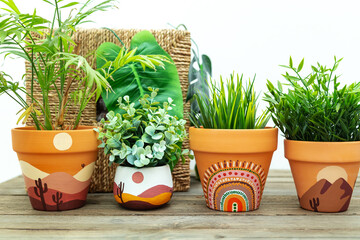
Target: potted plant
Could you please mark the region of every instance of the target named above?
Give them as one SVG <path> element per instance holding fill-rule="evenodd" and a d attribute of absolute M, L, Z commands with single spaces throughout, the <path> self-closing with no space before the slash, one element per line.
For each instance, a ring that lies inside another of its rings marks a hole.
<path fill-rule="evenodd" d="M 190 142 L 190 147 L 194 152 L 195 157 L 206 201 L 208 207 L 215 210 L 234 212 L 255 210 L 259 208 L 260 203 L 273 153 L 277 147 L 277 128 L 265 128 L 270 117 L 268 113 L 264 112 L 258 117 L 256 113 L 258 109 L 256 96 L 253 85 L 254 81 L 250 82 L 244 87 L 242 77 L 232 75 L 225 83 L 221 77 L 219 87 L 214 82 L 210 83 L 210 98 L 196 93 L 195 97 L 201 113 L 191 115 L 191 120 L 195 127 L 191 127 L 189 132 Z"/>
<path fill-rule="evenodd" d="M 147 88 L 151 93 L 150 95 L 146 94 L 139 100 L 140 108 L 135 108 L 135 102 L 130 102 L 129 96 L 120 97 L 118 101 L 120 112 L 115 114 L 112 110 L 107 115 L 107 120 L 101 119 L 102 127 L 95 130 L 99 132 L 99 139 L 103 142 L 98 146 L 104 149 L 105 154 L 110 154 L 110 164 L 115 163 L 121 164 L 116 169 L 113 194 L 116 200 L 122 207 L 135 210 L 142 210 L 158 208 L 170 201 L 172 194 L 172 189 L 173 185 L 171 171 L 180 157 L 185 161 L 184 154 L 188 154 L 188 150 L 181 151 L 181 143 L 187 135 L 185 127 L 186 121 L 170 115 L 167 113 L 175 105 L 170 97 L 167 102 L 160 103 L 154 100 L 157 95 L 158 89 Z"/>
<path fill-rule="evenodd" d="M 349 85 L 340 86 L 338 76 L 334 73 L 342 59 L 336 60 L 331 68 L 318 64 L 312 67 L 312 71 L 304 77 L 300 73 L 304 64 L 304 58 L 296 68 L 290 56 L 289 66 L 282 66 L 290 70 L 293 74 L 287 72 L 283 75 L 288 84 L 278 83 L 277 89 L 269 80 L 267 84 L 269 92 L 265 98 L 268 103 L 274 122 L 285 135 L 285 156 L 289 161 L 301 207 L 307 210 L 318 212 L 336 212 L 347 211 L 359 169 L 360 161 L 360 83 L 353 83 Z M 288 86 L 286 91 L 281 87 L 284 85 Z"/>
<path fill-rule="evenodd" d="M 85 204 L 90 180 L 94 167 L 94 162 L 97 157 L 97 133 L 93 131 L 93 127 L 80 125 L 81 115 L 90 99 L 94 97 L 98 98 L 103 90 L 110 90 L 109 85 L 105 78 L 98 72 L 92 69 L 85 58 L 76 54 L 77 49 L 76 45 L 71 38 L 77 26 L 86 21 L 93 13 L 106 10 L 114 6 L 114 0 L 108 0 L 97 3 L 90 1 L 83 3 L 55 0 L 51 1 L 43 0 L 53 8 L 54 16 L 48 20 L 37 15 L 36 10 L 31 14 L 20 12 L 13 0 L 0 0 L 6 6 L 0 16 L 0 46 L 2 54 L 17 56 L 28 62 L 31 69 L 31 75 L 26 77 L 31 86 L 31 91 L 27 92 L 20 82 L 12 80 L 10 76 L 5 73 L 0 73 L 0 94 L 6 94 L 21 106 L 21 114 L 18 122 L 26 123 L 28 119 L 32 119 L 34 127 L 24 127 L 12 129 L 13 148 L 17 153 L 23 173 L 27 191 L 33 208 L 39 210 L 67 210 L 81 207 Z M 73 123 L 69 125 L 65 124 L 64 117 L 72 100 L 76 103 L 77 109 Z M 68 8 L 73 8 L 69 16 L 63 19 L 62 10 Z M 39 86 L 42 92 L 41 96 L 35 96 L 34 91 L 35 86 Z M 52 93 L 58 97 L 58 101 L 50 102 L 49 97 Z M 57 111 L 55 115 L 50 114 L 53 109 Z"/>

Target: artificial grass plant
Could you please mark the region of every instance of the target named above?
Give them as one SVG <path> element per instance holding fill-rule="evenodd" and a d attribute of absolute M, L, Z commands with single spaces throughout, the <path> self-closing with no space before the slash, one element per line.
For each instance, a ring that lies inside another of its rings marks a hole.
<path fill-rule="evenodd" d="M 220 76 L 219 87 L 213 79 L 209 81 L 210 98 L 202 94 L 195 94 L 195 99 L 200 109 L 200 113 L 190 113 L 190 120 L 196 128 L 200 127 L 214 129 L 260 129 L 265 127 L 271 117 L 267 112 L 263 112 L 260 116 L 257 116 L 258 106 L 257 102 L 258 98 L 254 90 L 254 84 L 255 76 L 252 82 L 249 80 L 247 84 L 243 84 L 243 76 L 231 74 L 229 79 L 225 80 Z"/>

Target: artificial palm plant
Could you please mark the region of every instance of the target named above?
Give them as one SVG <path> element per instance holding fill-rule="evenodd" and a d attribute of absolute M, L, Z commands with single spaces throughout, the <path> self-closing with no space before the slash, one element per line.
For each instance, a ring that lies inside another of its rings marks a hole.
<path fill-rule="evenodd" d="M 28 80 L 32 86 L 30 92 L 26 92 L 19 81 L 12 81 L 8 75 L 1 73 L 0 94 L 7 94 L 21 106 L 22 112 L 19 119 L 25 123 L 29 116 L 33 119 L 36 129 L 54 130 L 68 128 L 64 124 L 64 118 L 71 99 L 75 100 L 78 110 L 73 125 L 68 127 L 75 130 L 80 122 L 81 115 L 90 99 L 94 96 L 99 97 L 103 89 L 110 90 L 109 85 L 106 79 L 98 72 L 91 68 L 85 57 L 77 55 L 78 48 L 72 37 L 79 25 L 89 21 L 88 18 L 95 13 L 114 7 L 115 0 L 97 1 L 89 0 L 83 3 L 60 0 L 42 0 L 51 6 L 54 13 L 51 21 L 36 14 L 36 9 L 30 14 L 21 12 L 13 0 L 0 0 L 6 6 L 0 14 L 0 44 L 1 54 L 17 56 L 30 63 L 31 73 Z M 49 100 L 49 95 L 52 90 L 56 92 L 59 104 L 56 110 L 56 117 L 52 119 Z M 35 98 L 33 89 L 36 83 L 40 86 L 42 95 L 41 102 Z M 68 8 L 72 9 L 68 16 L 64 16 L 62 11 Z M 71 93 L 70 88 L 73 83 L 77 85 L 77 90 Z M 32 100 L 27 103 L 22 95 L 26 96 Z M 39 115 L 43 115 L 43 120 L 39 120 Z"/>
<path fill-rule="evenodd" d="M 26 91 L 19 81 L 13 81 L 10 76 L 3 72 L 0 75 L 0 94 L 7 94 L 21 106 L 22 110 L 19 120 L 25 123 L 29 117 L 33 119 L 36 129 L 52 130 L 75 129 L 79 126 L 81 115 L 89 101 L 94 97 L 98 99 L 103 91 L 111 91 L 111 87 L 108 81 L 111 73 L 103 74 L 95 69 L 87 62 L 86 57 L 78 55 L 79 47 L 72 38 L 78 26 L 89 21 L 89 17 L 95 13 L 115 7 L 116 0 L 97 1 L 89 0 L 83 3 L 60 0 L 42 0 L 52 7 L 54 13 L 51 20 L 38 16 L 35 9 L 32 14 L 22 13 L 13 0 L 0 0 L 6 7 L 0 15 L 0 44 L 1 54 L 17 56 L 24 59 L 30 63 L 31 75 L 28 80 L 31 85 L 30 92 Z M 134 51 L 125 52 L 121 51 L 113 63 L 116 70 L 132 62 L 140 62 L 142 66 L 154 69 L 161 64 L 156 57 L 134 56 Z M 77 105 L 77 113 L 71 126 L 65 126 L 64 117 L 72 100 Z M 52 91 L 56 93 L 59 105 L 56 109 L 56 116 L 52 119 L 49 98 Z M 41 101 L 34 97 L 34 84 L 40 85 L 42 97 Z M 69 16 L 64 17 L 63 9 L 71 9 Z M 29 103 L 23 98 L 24 94 L 29 98 Z M 73 85 L 77 86 L 75 91 L 70 90 Z M 41 114 L 43 121 L 39 118 Z"/>

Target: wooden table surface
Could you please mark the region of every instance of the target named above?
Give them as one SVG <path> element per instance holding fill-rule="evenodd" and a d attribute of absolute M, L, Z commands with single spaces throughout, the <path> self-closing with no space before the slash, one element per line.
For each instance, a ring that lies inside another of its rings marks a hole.
<path fill-rule="evenodd" d="M 24 189 L 23 177 L 18 177 L 4 183 L 0 184 L 0 239 L 24 239 L 29 238 L 42 239 L 88 239 L 92 238 L 101 239 L 107 238 L 126 239 L 213 239 L 224 238 L 229 239 L 252 238 L 296 238 L 319 238 L 328 239 L 332 238 L 345 239 L 360 239 L 360 185 L 358 180 L 348 212 L 329 214 L 316 213 L 300 209 L 293 181 L 290 171 L 270 171 L 260 208 L 254 212 L 236 213 L 227 213 L 211 210 L 206 207 L 199 181 L 192 180 L 190 192 L 175 193 L 169 205 L 160 209 L 149 211 L 133 211 L 122 209 L 115 201 L 111 193 L 103 194 L 89 194 L 87 204 L 82 208 L 74 210 L 61 212 L 45 212 L 33 210 Z"/>

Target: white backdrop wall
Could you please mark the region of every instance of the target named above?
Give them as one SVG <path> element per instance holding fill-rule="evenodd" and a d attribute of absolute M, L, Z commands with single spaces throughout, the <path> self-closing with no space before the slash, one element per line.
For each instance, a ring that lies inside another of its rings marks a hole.
<path fill-rule="evenodd" d="M 358 0 L 345 0 L 341 1 L 327 0 L 305 0 L 301 1 L 281 0 L 228 0 L 216 1 L 184 0 L 180 1 L 158 0 L 140 0 L 120 1 L 117 9 L 105 14 L 100 13 L 94 16 L 95 23 L 90 23 L 82 27 L 91 28 L 95 27 L 153 29 L 171 28 L 168 23 L 176 26 L 181 23 L 185 24 L 200 48 L 200 52 L 209 55 L 213 63 L 213 78 L 218 79 L 220 74 L 226 76 L 233 72 L 243 73 L 247 77 L 253 77 L 256 72 L 256 90 L 266 92 L 266 80 L 276 81 L 281 79 L 281 73 L 285 72 L 278 65 L 288 63 L 289 55 L 293 56 L 294 62 L 298 62 L 305 56 L 305 71 L 309 69 L 309 64 L 314 64 L 318 61 L 328 65 L 332 64 L 334 55 L 345 58 L 338 70 L 338 74 L 342 74 L 341 79 L 344 83 L 359 81 L 358 71 L 360 60 L 360 16 L 358 12 L 360 5 Z M 17 118 L 16 113 L 20 108 L 6 96 L 0 96 L 0 129 L 1 133 L 0 142 L 0 183 L 21 173 L 16 156 L 11 147 L 11 128 L 15 127 Z M 12 75 L 16 79 L 20 79 L 24 72 L 24 64 L 21 60 L 9 59 L 5 61 L 1 57 L 0 62 L 0 70 L 4 70 Z M 49 6 L 40 0 L 15 0 L 22 10 L 31 12 L 36 5 L 38 14 L 45 16 L 50 16 Z M 283 138 L 279 137 L 279 149 L 275 152 L 271 168 L 276 169 L 288 169 L 289 165 L 283 155 Z M 260 107 L 264 109 L 266 104 L 262 103 Z"/>

